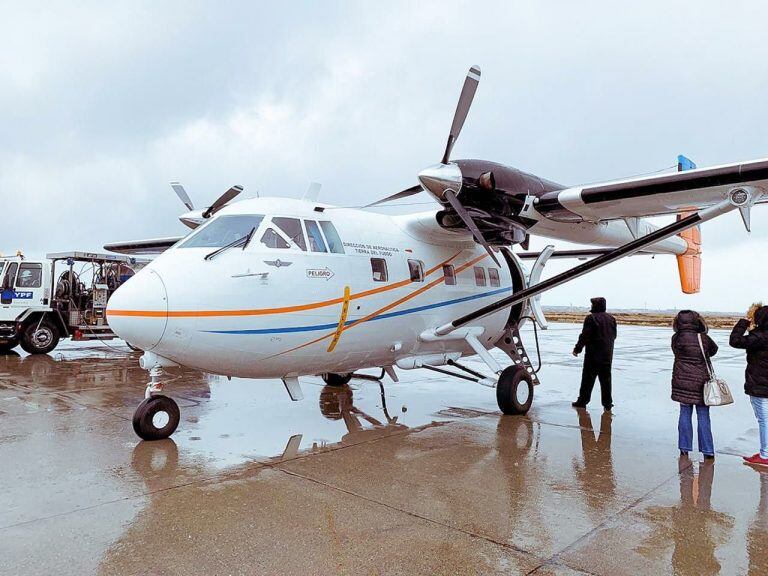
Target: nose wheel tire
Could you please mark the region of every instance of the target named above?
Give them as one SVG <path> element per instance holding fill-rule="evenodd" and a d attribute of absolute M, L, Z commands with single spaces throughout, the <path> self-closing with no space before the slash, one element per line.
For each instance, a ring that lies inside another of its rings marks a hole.
<path fill-rule="evenodd" d="M 534 393 L 533 381 L 527 369 L 519 365 L 513 365 L 508 367 L 501 373 L 497 386 L 497 400 L 500 410 L 507 415 L 522 415 L 527 413 L 532 405 Z"/>
<path fill-rule="evenodd" d="M 331 373 L 322 374 L 322 378 L 327 385 L 332 386 L 343 386 L 349 383 L 352 378 L 352 373 L 339 374 Z"/>
<path fill-rule="evenodd" d="M 57 345 L 60 337 L 58 328 L 47 320 L 40 323 L 36 321 L 31 321 L 23 330 L 20 341 L 21 346 L 23 350 L 30 354 L 46 354 L 54 349 Z"/>
<path fill-rule="evenodd" d="M 156 395 L 144 400 L 137 408 L 133 416 L 133 428 L 137 435 L 144 440 L 158 440 L 168 438 L 176 429 L 180 420 L 180 410 L 175 401 L 168 397 L 160 395 Z"/>

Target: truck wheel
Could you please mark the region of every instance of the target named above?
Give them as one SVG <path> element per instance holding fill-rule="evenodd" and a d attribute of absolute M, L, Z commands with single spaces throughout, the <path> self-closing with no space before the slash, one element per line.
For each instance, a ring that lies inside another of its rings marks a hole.
<path fill-rule="evenodd" d="M 9 351 L 18 346 L 19 342 L 16 338 L 12 340 L 9 340 L 0 342 L 0 352 L 5 352 Z"/>
<path fill-rule="evenodd" d="M 135 411 L 133 417 L 133 428 L 137 435 L 144 440 L 159 440 L 167 438 L 174 432 L 180 421 L 180 410 L 175 401 L 168 397 L 161 395 L 155 395 L 142 401 Z"/>
<path fill-rule="evenodd" d="M 523 366 L 517 365 L 512 365 L 503 370 L 499 378 L 497 386 L 497 403 L 502 412 L 507 415 L 519 415 L 526 414 L 530 408 L 533 400 L 534 393 L 532 379 L 529 373 Z"/>
<path fill-rule="evenodd" d="M 331 373 L 322 373 L 322 378 L 327 385 L 332 386 L 343 386 L 349 383 L 352 378 L 352 373 L 339 374 Z"/>
<path fill-rule="evenodd" d="M 38 325 L 38 321 L 32 321 L 23 328 L 20 344 L 23 350 L 30 354 L 45 354 L 53 350 L 57 345 L 59 341 L 59 331 L 57 327 L 48 321 L 44 321 Z"/>

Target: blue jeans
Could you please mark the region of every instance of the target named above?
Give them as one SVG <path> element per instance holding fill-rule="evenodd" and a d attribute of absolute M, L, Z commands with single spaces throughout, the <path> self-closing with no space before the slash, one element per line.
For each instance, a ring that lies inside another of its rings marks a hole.
<path fill-rule="evenodd" d="M 699 451 L 706 455 L 714 455 L 714 447 L 709 410 L 709 406 L 703 405 L 695 405 L 697 416 L 698 440 L 698 445 Z M 693 431 L 692 418 L 694 405 L 686 404 L 681 403 L 678 427 L 679 435 L 679 450 L 685 452 L 691 452 L 693 448 Z"/>
<path fill-rule="evenodd" d="M 750 400 L 759 426 L 760 442 L 760 456 L 763 458 L 768 459 L 768 398 L 750 396 Z"/>

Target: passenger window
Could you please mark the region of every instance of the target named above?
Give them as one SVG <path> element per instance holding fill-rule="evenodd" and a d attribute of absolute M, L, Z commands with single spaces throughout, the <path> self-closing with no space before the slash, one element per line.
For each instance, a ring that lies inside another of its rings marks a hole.
<path fill-rule="evenodd" d="M 410 275 L 411 282 L 424 282 L 424 276 L 423 265 L 422 261 L 409 259 L 408 263 Z"/>
<path fill-rule="evenodd" d="M 486 278 L 485 269 L 478 266 L 474 268 L 475 281 L 477 286 L 486 286 L 487 283 Z"/>
<path fill-rule="evenodd" d="M 269 248 L 282 249 L 287 249 L 291 246 L 284 239 L 271 228 L 268 228 L 264 233 L 261 238 L 261 243 Z"/>
<path fill-rule="evenodd" d="M 18 267 L 18 262 L 11 262 L 8 266 L 6 272 L 2 285 L 2 289 L 11 288 L 14 286 L 14 281 Z"/>
<path fill-rule="evenodd" d="M 183 241 L 177 246 L 181 248 L 203 247 L 212 248 L 220 248 L 248 235 L 254 228 L 258 228 L 264 215 L 227 215 L 217 217 L 194 231 Z"/>
<path fill-rule="evenodd" d="M 344 249 L 340 238 L 332 222 L 328 221 L 320 221 L 320 225 L 327 241 L 329 249 L 332 253 L 345 254 Z"/>
<path fill-rule="evenodd" d="M 16 285 L 20 288 L 39 288 L 42 284 L 42 265 L 38 263 L 34 264 L 30 263 L 23 263 L 20 267 Z"/>
<path fill-rule="evenodd" d="M 273 217 L 271 222 L 282 230 L 288 238 L 298 246 L 303 251 L 307 251 L 306 243 L 300 220 L 295 218 L 279 217 Z"/>
<path fill-rule="evenodd" d="M 444 265 L 443 268 L 444 280 L 446 285 L 456 285 L 456 279 L 454 266 L 450 265 Z"/>
<path fill-rule="evenodd" d="M 310 248 L 312 252 L 327 252 L 327 249 L 317 222 L 310 220 L 305 220 L 304 222 L 306 227 L 307 235 L 309 242 Z"/>
<path fill-rule="evenodd" d="M 386 260 L 381 258 L 371 258 L 371 265 L 373 280 L 377 282 L 385 282 L 388 280 L 388 276 Z"/>
<path fill-rule="evenodd" d="M 489 268 L 488 272 L 489 274 L 490 285 L 493 287 L 498 287 L 501 285 L 500 281 L 500 277 L 498 269 L 493 268 Z"/>

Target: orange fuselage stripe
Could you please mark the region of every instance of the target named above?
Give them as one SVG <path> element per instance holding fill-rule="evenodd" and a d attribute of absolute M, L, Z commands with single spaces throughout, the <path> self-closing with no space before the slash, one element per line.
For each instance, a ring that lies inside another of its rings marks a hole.
<path fill-rule="evenodd" d="M 343 302 L 344 297 L 329 300 L 277 308 L 230 310 L 190 310 L 172 311 L 148 310 L 116 310 L 108 309 L 108 316 L 173 318 L 184 317 L 223 317 L 268 315 L 304 311 L 335 305 Z M 408 279 L 350 295 L 350 301 L 385 292 L 412 284 L 412 280 Z M 448 259 L 428 270 L 425 275 L 429 276 L 460 255 L 460 251 Z"/>

